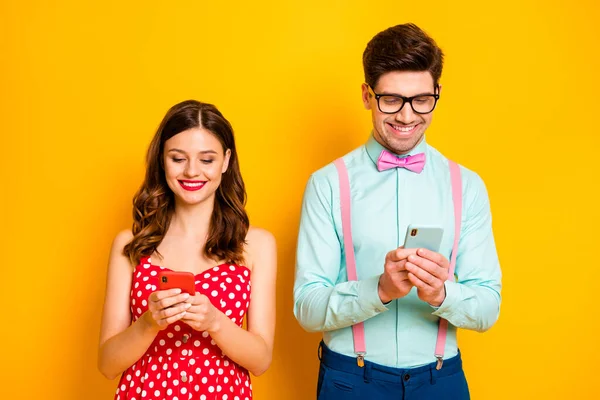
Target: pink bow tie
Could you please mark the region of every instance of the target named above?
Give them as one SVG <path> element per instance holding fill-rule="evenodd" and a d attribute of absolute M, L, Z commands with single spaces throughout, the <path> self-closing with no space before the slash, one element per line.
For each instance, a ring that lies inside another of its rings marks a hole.
<path fill-rule="evenodd" d="M 386 170 L 393 168 L 404 168 L 414 172 L 419 173 L 423 170 L 425 163 L 426 157 L 424 153 L 420 153 L 410 156 L 403 158 L 399 158 L 387 151 L 383 150 L 380 155 L 377 162 L 377 167 L 380 172 Z"/>

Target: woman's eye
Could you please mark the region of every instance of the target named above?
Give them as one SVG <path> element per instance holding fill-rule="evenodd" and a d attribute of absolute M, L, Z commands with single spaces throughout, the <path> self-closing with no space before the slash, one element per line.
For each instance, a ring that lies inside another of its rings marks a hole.
<path fill-rule="evenodd" d="M 208 160 L 201 160 L 202 163 L 206 164 L 210 164 L 215 160 L 210 159 Z"/>
<path fill-rule="evenodd" d="M 182 158 L 172 158 L 172 161 L 176 163 L 180 163 L 186 160 Z"/>

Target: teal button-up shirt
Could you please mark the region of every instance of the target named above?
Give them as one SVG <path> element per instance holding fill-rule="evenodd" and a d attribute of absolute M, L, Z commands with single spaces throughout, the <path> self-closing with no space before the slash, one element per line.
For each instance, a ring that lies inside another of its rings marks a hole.
<path fill-rule="evenodd" d="M 461 231 L 455 273 L 458 281 L 445 283 L 446 298 L 438 309 L 418 299 L 415 287 L 407 296 L 384 305 L 377 294 L 379 277 L 383 272 L 385 255 L 402 244 L 408 224 L 440 226 L 445 230 L 439 252 L 449 260 L 454 238 L 454 213 L 448 160 L 423 139 L 410 154 L 426 153 L 426 164 L 420 175 L 400 167 L 380 172 L 375 165 L 383 148 L 371 135 L 367 143 L 343 157 L 348 170 L 351 190 L 352 225 L 358 281 L 348 282 L 342 232 L 338 174 L 333 162 L 310 176 L 304 195 L 297 250 L 296 274 L 294 289 L 294 313 L 301 325 L 308 331 L 322 331 L 326 345 L 335 352 L 355 357 L 351 325 L 365 321 L 366 360 L 398 368 L 410 368 L 433 362 L 439 316 L 448 319 L 449 325 L 444 359 L 457 355 L 456 328 L 484 331 L 490 328 L 498 318 L 501 296 L 501 273 L 493 236 L 489 201 L 484 183 L 477 174 L 461 166 L 463 203 Z"/>

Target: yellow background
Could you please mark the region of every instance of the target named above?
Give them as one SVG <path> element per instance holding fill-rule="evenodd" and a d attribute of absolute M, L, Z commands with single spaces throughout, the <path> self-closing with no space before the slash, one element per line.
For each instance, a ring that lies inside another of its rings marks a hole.
<path fill-rule="evenodd" d="M 462 331 L 459 336 L 473 399 L 593 399 L 598 392 L 592 383 L 598 372 L 599 215 L 597 186 L 599 181 L 598 76 L 599 5 L 595 0 L 470 2 L 442 1 L 344 1 L 260 2 L 33 1 L 2 0 L 0 7 L 0 93 L 2 250 L 1 259 L 0 397 L 4 399 L 112 399 L 116 385 L 96 371 L 97 344 L 108 251 L 115 233 L 130 225 L 131 199 L 142 179 L 145 150 L 160 119 L 170 106 L 189 97 L 216 104 L 234 125 L 249 198 L 248 208 L 252 223 L 271 230 L 278 240 L 279 262 L 277 329 L 273 365 L 265 375 L 253 379 L 256 399 L 314 399 L 317 368 L 316 346 L 321 336 L 303 332 L 291 314 L 295 243 L 302 195 L 308 174 L 366 141 L 371 121 L 360 100 L 362 50 L 373 35 L 392 24 L 413 21 L 430 33 L 446 53 L 442 97 L 427 140 L 451 158 L 480 173 L 487 184 L 491 200 L 496 238 L 504 275 L 501 320 L 485 335 Z"/>

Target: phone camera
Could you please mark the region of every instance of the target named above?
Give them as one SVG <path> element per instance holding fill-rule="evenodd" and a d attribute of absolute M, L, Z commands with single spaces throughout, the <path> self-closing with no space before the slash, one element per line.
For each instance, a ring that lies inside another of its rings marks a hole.
<path fill-rule="evenodd" d="M 410 235 L 414 237 L 415 236 L 417 235 L 417 231 L 419 230 L 415 229 L 412 229 Z"/>
<path fill-rule="evenodd" d="M 168 280 L 166 276 L 162 276 L 161 279 L 163 283 L 166 283 L 167 281 Z"/>

